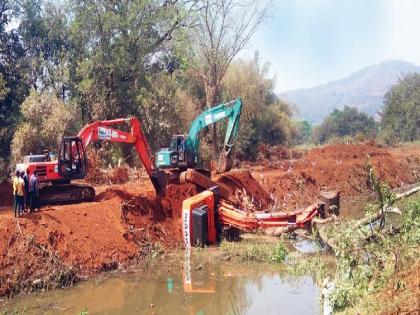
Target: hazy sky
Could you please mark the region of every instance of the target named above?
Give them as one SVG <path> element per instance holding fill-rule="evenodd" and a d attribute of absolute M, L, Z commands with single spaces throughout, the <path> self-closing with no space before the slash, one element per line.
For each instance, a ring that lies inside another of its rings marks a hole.
<path fill-rule="evenodd" d="M 262 25 L 251 40 L 247 50 L 241 53 L 241 57 L 252 57 L 255 50 L 259 51 L 262 61 L 271 62 L 272 74 L 277 76 L 277 92 L 296 88 L 309 87 L 345 77 L 363 67 L 379 63 L 387 59 L 398 59 L 408 61 L 420 65 L 420 0 L 273 0 L 270 10 L 271 17 Z"/>

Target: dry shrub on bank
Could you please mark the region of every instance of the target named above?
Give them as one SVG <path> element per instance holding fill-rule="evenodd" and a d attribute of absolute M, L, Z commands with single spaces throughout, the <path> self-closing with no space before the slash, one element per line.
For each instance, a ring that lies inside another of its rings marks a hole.
<path fill-rule="evenodd" d="M 271 146 L 264 144 L 258 145 L 257 162 L 264 163 L 262 164 L 269 162 L 270 164 L 282 161 L 283 160 L 294 159 L 298 159 L 303 156 L 303 152 L 299 150 L 289 148 L 281 145 Z"/>
<path fill-rule="evenodd" d="M 111 170 L 108 175 L 109 181 L 114 184 L 123 184 L 129 181 L 129 171 L 127 167 L 116 167 Z"/>
<path fill-rule="evenodd" d="M 104 171 L 102 170 L 103 164 L 102 166 L 100 162 L 101 160 L 101 156 L 99 152 L 95 150 L 87 148 L 88 164 L 88 170 L 87 175 L 85 178 L 86 181 L 90 183 L 97 184 L 102 184 L 107 182 L 106 175 Z"/>
<path fill-rule="evenodd" d="M 21 234 L 16 233 L 11 235 L 8 246 L 9 246 L 7 254 L 2 260 L 0 264 L 0 296 L 6 295 L 11 296 L 16 293 L 24 291 L 32 291 L 38 289 L 55 289 L 69 286 L 80 280 L 79 276 L 75 272 L 72 268 L 65 265 L 58 253 L 47 247 L 41 244 L 33 237 L 26 237 Z M 15 258 L 25 252 L 25 259 L 17 259 Z"/>

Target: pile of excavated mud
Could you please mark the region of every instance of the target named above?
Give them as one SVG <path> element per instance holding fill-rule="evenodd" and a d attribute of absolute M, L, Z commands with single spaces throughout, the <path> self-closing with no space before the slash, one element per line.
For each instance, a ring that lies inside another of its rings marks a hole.
<path fill-rule="evenodd" d="M 13 196 L 12 187 L 11 183 L 7 181 L 2 181 L 4 182 L 0 182 L 0 207 L 3 206 L 11 206 L 13 203 Z"/>
<path fill-rule="evenodd" d="M 44 208 L 38 213 L 24 215 L 18 219 L 14 218 L 11 209 L 0 211 L 0 295 L 8 295 L 18 291 L 30 290 L 34 288 L 55 287 L 68 284 L 96 273 L 128 266 L 156 248 L 171 248 L 181 246 L 181 208 L 183 200 L 197 193 L 196 188 L 192 185 L 168 186 L 166 198 L 159 198 L 147 188 L 144 193 L 139 193 L 145 187 L 132 182 L 125 185 L 111 186 L 99 192 L 94 202 L 70 205 L 60 205 Z M 62 282 L 52 276 L 55 274 L 62 274 Z"/>
<path fill-rule="evenodd" d="M 270 165 L 276 164 L 284 160 L 291 159 L 297 159 L 302 157 L 304 153 L 302 150 L 293 149 L 285 147 L 280 145 L 275 146 L 271 146 L 264 144 L 258 146 L 257 162 L 256 164 L 269 166 Z"/>
<path fill-rule="evenodd" d="M 108 175 L 109 179 L 112 184 L 123 184 L 129 181 L 129 171 L 127 167 L 116 167 L 112 169 Z"/>
<path fill-rule="evenodd" d="M 224 185 L 232 196 L 231 201 L 237 207 L 244 210 L 263 210 L 273 208 L 274 200 L 270 195 L 251 174 L 251 172 L 247 170 L 234 170 L 227 173 L 223 174 L 215 178 L 216 183 Z"/>
<path fill-rule="evenodd" d="M 253 168 L 252 172 L 253 176 L 271 195 L 276 201 L 276 208 L 287 210 L 302 207 L 314 202 L 320 191 L 324 190 L 337 190 L 341 192 L 342 199 L 351 203 L 365 196 L 374 194 L 368 182 L 368 162 L 372 165 L 381 181 L 388 183 L 393 189 L 420 181 L 420 150 L 389 149 L 368 145 L 350 145 L 334 145 L 313 149 L 299 159 L 286 160 L 274 167 Z"/>

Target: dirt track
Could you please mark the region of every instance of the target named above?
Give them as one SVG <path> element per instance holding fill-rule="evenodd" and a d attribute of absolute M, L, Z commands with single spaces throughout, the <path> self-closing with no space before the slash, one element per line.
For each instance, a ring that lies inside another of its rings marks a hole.
<path fill-rule="evenodd" d="M 27 287 L 46 282 L 48 277 L 58 269 L 67 274 L 69 270 L 81 278 L 103 271 L 125 266 L 142 257 L 142 254 L 158 247 L 176 247 L 181 245 L 181 206 L 183 199 L 198 192 L 193 185 L 170 186 L 164 199 L 156 199 L 151 185 L 146 179 L 141 182 L 132 182 L 122 185 L 96 187 L 97 201 L 83 204 L 49 207 L 36 214 L 27 215 L 17 220 L 13 217 L 11 209 L 10 185 L 6 184 L 0 185 L 0 260 L 0 295 L 7 295 L 25 288 L 16 285 L 24 279 Z M 246 199 L 262 209 L 288 209 L 305 206 L 314 202 L 321 189 L 339 189 L 345 201 L 342 213 L 347 216 L 354 207 L 352 203 L 357 198 L 371 194 L 367 186 L 366 157 L 368 153 L 381 179 L 389 183 L 393 188 L 420 181 L 420 148 L 388 149 L 365 145 L 341 145 L 314 149 L 296 160 L 286 160 L 274 163 L 267 161 L 259 166 L 254 165 L 247 169 L 235 170 L 216 179 L 229 186 L 233 194 L 237 194 L 242 200 Z M 48 269 L 45 265 L 54 260 L 55 269 Z"/>

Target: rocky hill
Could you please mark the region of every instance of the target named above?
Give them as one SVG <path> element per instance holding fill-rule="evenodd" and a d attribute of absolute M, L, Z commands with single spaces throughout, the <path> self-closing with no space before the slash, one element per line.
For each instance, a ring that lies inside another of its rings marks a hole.
<path fill-rule="evenodd" d="M 375 118 L 379 117 L 378 113 L 383 105 L 383 98 L 388 89 L 407 73 L 420 72 L 420 67 L 404 61 L 393 60 L 389 60 L 376 65 L 364 68 L 352 74 L 346 78 L 310 88 L 294 90 L 283 93 L 280 97 L 292 103 L 297 107 L 298 111 L 297 117 L 310 121 L 312 123 L 320 123 L 335 107 L 340 109 L 345 105 L 354 106 L 360 110 L 374 116 Z"/>

